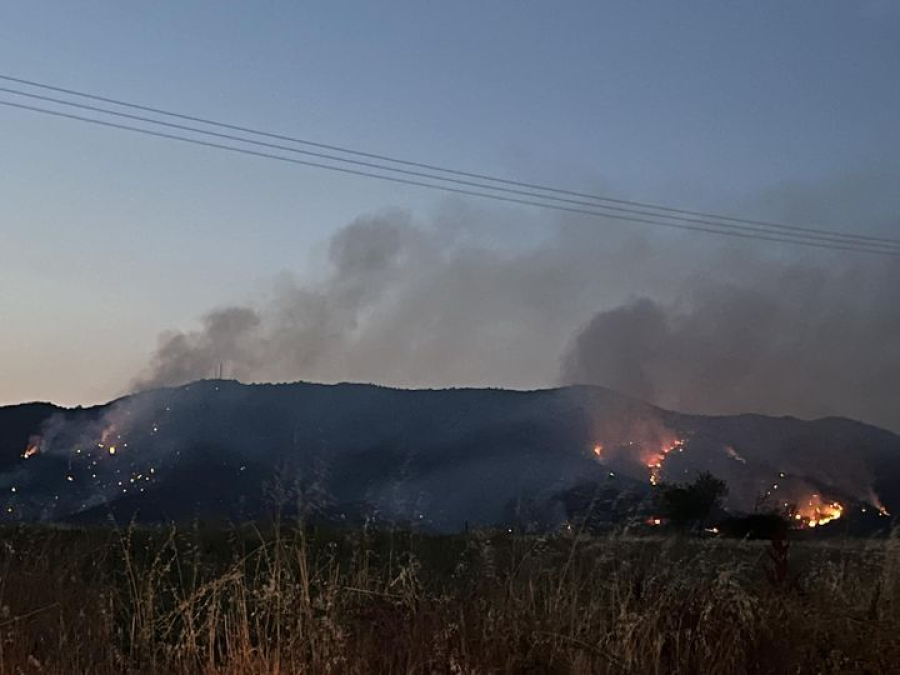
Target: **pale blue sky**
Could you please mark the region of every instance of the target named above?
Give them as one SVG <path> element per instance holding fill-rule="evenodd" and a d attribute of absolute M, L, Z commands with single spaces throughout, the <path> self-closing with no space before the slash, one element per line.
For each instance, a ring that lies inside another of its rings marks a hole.
<path fill-rule="evenodd" d="M 897 162 L 900 137 L 900 13 L 891 2 L 423 2 L 49 2 L 31 0 L 0 4 L 0 72 L 288 134 L 467 169 L 683 206 L 734 211 L 761 192 L 788 182 L 810 183 Z M 306 275 L 327 235 L 362 214 L 398 207 L 428 218 L 443 200 L 434 193 L 190 147 L 0 108 L 0 403 L 33 399 L 88 403 L 118 393 L 153 348 L 160 330 L 188 326 L 209 307 L 245 297 L 281 271 Z"/>

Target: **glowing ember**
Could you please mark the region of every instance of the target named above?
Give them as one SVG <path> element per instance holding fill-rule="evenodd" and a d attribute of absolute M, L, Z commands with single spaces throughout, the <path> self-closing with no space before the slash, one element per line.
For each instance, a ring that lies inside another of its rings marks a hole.
<path fill-rule="evenodd" d="M 872 489 L 869 494 L 868 500 L 878 511 L 882 516 L 889 516 L 890 514 L 886 507 L 885 507 L 876 493 Z"/>
<path fill-rule="evenodd" d="M 657 517 L 647 518 L 646 523 L 649 525 L 656 526 L 660 526 L 662 523 L 662 519 Z"/>
<path fill-rule="evenodd" d="M 115 455 L 123 448 L 128 448 L 128 443 L 123 441 L 122 435 L 115 423 L 108 423 L 101 431 L 99 440 L 97 446 L 100 450 L 104 450 L 110 455 Z"/>
<path fill-rule="evenodd" d="M 40 453 L 41 437 L 38 435 L 32 435 L 29 439 L 28 443 L 22 457 L 24 459 L 28 459 Z"/>
<path fill-rule="evenodd" d="M 599 458 L 602 458 L 604 449 L 602 444 L 598 444 L 594 446 L 593 451 L 594 455 Z"/>
<path fill-rule="evenodd" d="M 647 464 L 651 471 L 650 474 L 650 481 L 651 485 L 658 485 L 660 480 L 660 475 L 662 467 L 662 462 L 658 462 L 653 464 Z"/>
<path fill-rule="evenodd" d="M 117 432 L 116 427 L 111 424 L 106 427 L 102 430 L 100 440 L 98 446 L 102 448 L 110 444 L 113 440 L 122 437 Z"/>

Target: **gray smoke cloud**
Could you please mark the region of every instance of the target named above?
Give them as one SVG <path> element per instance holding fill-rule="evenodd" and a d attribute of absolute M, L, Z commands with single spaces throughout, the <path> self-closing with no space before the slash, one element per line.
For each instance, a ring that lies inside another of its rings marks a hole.
<path fill-rule="evenodd" d="M 247 381 L 279 381 L 301 379 L 324 381 L 359 381 L 408 386 L 486 386 L 537 387 L 554 383 L 558 375 L 558 356 L 573 330 L 603 297 L 616 298 L 615 288 L 629 261 L 642 256 L 646 245 L 625 230 L 616 235 L 622 262 L 598 266 L 595 253 L 602 233 L 565 224 L 552 226 L 549 237 L 536 222 L 514 221 L 507 230 L 523 235 L 515 242 L 479 225 L 495 218 L 482 212 L 469 229 L 465 224 L 473 214 L 461 206 L 453 206 L 427 223 L 417 222 L 407 213 L 395 212 L 359 219 L 338 231 L 327 244 L 324 273 L 317 281 L 301 282 L 287 274 L 277 278 L 267 296 L 248 304 L 218 308 L 204 316 L 198 329 L 166 333 L 146 370 L 132 383 L 138 389 L 178 384 L 214 375 L 222 363 L 228 376 Z"/>
<path fill-rule="evenodd" d="M 317 280 L 302 282 L 287 274 L 277 278 L 266 298 L 210 311 L 196 329 L 166 333 L 146 369 L 132 383 L 138 389 L 177 384 L 214 375 L 222 363 L 227 376 L 247 381 L 360 381 L 402 386 L 496 386 L 534 388 L 575 382 L 601 384 L 669 408 L 708 413 L 759 412 L 813 416 L 840 414 L 900 429 L 897 383 L 900 379 L 900 260 L 682 234 L 577 218 L 551 219 L 478 209 L 451 201 L 429 221 L 418 220 L 401 211 L 360 218 L 335 233 L 326 246 L 323 272 Z M 778 185 L 741 209 L 760 217 L 900 236 L 900 198 L 888 199 L 893 174 L 882 168 L 813 185 Z"/>
<path fill-rule="evenodd" d="M 669 408 L 691 412 L 724 412 L 747 411 L 816 417 L 839 414 L 900 428 L 900 342 L 896 338 L 900 333 L 900 265 L 860 274 L 837 273 L 799 267 L 772 270 L 771 275 L 751 286 L 707 284 L 690 289 L 679 303 L 665 304 L 646 297 L 598 313 L 580 330 L 563 358 L 563 380 L 569 382 L 598 383 Z"/>

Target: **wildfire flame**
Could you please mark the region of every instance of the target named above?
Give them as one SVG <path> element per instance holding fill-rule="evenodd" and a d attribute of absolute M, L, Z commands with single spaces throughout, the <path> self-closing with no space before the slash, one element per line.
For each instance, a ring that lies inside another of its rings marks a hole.
<path fill-rule="evenodd" d="M 823 525 L 838 519 L 843 515 L 844 509 L 843 505 L 836 501 L 828 502 L 824 500 L 817 494 L 813 494 L 807 501 L 797 505 L 793 518 L 796 524 L 800 527 L 807 527 L 812 528 Z"/>
<path fill-rule="evenodd" d="M 649 478 L 651 485 L 658 485 L 661 479 L 663 464 L 669 454 L 676 451 L 683 452 L 686 441 L 680 438 L 661 446 L 659 450 L 644 459 L 647 467 L 650 471 L 650 476 Z"/>

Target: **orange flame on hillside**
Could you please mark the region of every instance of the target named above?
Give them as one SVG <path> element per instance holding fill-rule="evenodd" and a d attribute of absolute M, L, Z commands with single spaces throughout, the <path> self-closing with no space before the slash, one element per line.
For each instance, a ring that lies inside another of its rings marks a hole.
<path fill-rule="evenodd" d="M 644 457 L 644 462 L 650 471 L 650 483 L 655 486 L 660 483 L 663 465 L 668 455 L 673 452 L 683 452 L 686 441 L 680 438 L 676 438 L 675 440 L 663 443 L 659 450 L 649 455 Z"/>
<path fill-rule="evenodd" d="M 811 528 L 823 525 L 838 519 L 843 515 L 844 509 L 843 505 L 836 501 L 826 502 L 817 494 L 813 494 L 810 498 L 796 507 L 793 516 L 796 525 L 800 527 L 807 527 Z"/>

